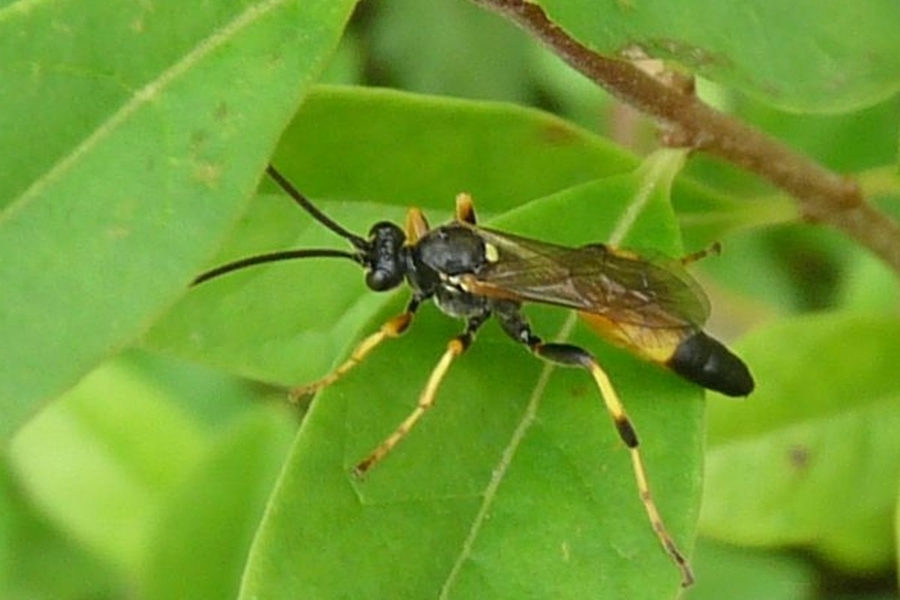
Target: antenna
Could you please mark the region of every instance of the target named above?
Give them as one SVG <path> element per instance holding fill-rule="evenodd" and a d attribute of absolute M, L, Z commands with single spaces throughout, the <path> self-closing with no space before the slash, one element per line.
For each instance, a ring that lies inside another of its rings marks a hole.
<path fill-rule="evenodd" d="M 364 264 L 363 257 L 360 253 L 354 253 L 341 250 L 327 249 L 299 249 L 295 250 L 280 251 L 251 256 L 222 265 L 200 274 L 192 281 L 191 286 L 197 285 L 217 277 L 248 267 L 267 263 L 306 258 L 332 257 L 347 258 L 359 264 Z M 371 244 L 364 239 L 350 232 L 331 219 L 317 208 L 303 195 L 273 166 L 269 165 L 266 171 L 273 180 L 306 211 L 322 224 L 332 231 L 351 242 L 356 249 L 365 252 L 369 251 Z"/>
<path fill-rule="evenodd" d="M 361 264 L 361 258 L 356 254 L 339 250 L 325 249 L 300 249 L 296 250 L 281 251 L 252 256 L 225 264 L 205 272 L 198 276 L 192 281 L 191 286 L 195 286 L 201 283 L 228 273 L 248 267 L 266 263 L 304 258 L 323 257 L 341 257 L 350 259 L 357 263 Z"/>
<path fill-rule="evenodd" d="M 357 249 L 364 250 L 368 249 L 369 245 L 367 241 L 345 229 L 327 216 L 316 207 L 291 184 L 271 163 L 266 170 L 267 174 L 286 192 L 305 210 L 309 213 L 317 220 L 328 228 L 342 237 L 349 240 Z"/>

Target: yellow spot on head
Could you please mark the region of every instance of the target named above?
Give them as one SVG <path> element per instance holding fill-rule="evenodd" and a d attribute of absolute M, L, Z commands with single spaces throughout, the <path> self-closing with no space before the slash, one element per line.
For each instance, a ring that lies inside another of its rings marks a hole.
<path fill-rule="evenodd" d="M 485 256 L 488 262 L 492 263 L 496 263 L 499 259 L 499 251 L 495 245 L 486 242 L 485 247 Z"/>

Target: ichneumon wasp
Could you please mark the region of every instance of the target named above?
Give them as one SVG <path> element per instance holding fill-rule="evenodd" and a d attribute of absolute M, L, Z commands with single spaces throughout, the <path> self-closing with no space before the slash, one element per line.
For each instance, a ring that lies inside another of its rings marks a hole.
<path fill-rule="evenodd" d="M 271 165 L 268 175 L 317 221 L 349 242 L 354 250 L 300 249 L 257 255 L 217 267 L 196 277 L 194 285 L 252 265 L 302 258 L 337 257 L 351 260 L 364 268 L 366 285 L 373 291 L 391 291 L 406 282 L 413 292 L 404 312 L 385 322 L 379 330 L 361 341 L 346 361 L 318 381 L 291 390 L 292 400 L 326 388 L 348 372 L 382 342 L 405 333 L 421 303 L 433 299 L 442 312 L 466 322 L 463 332 L 452 338 L 430 376 L 415 408 L 388 437 L 355 467 L 355 474 L 362 475 L 385 457 L 434 403 L 439 386 L 453 361 L 471 345 L 478 329 L 493 316 L 507 335 L 542 359 L 559 365 L 583 368 L 591 374 L 622 440 L 629 450 L 640 497 L 659 542 L 679 569 L 685 586 L 694 581 L 690 566 L 666 528 L 653 498 L 635 430 L 611 381 L 590 352 L 573 344 L 544 342 L 533 330 L 521 309 L 526 302 L 549 304 L 574 310 L 604 338 L 699 385 L 732 396 L 747 396 L 755 385 L 746 365 L 723 345 L 701 330 L 710 310 L 704 293 L 682 266 L 707 254 L 703 251 L 678 260 L 644 256 L 599 243 L 573 248 L 533 240 L 477 226 L 472 199 L 466 194 L 457 195 L 455 220 L 432 229 L 419 209 L 409 209 L 405 229 L 391 222 L 377 222 L 364 238 L 350 232 L 321 212 Z"/>

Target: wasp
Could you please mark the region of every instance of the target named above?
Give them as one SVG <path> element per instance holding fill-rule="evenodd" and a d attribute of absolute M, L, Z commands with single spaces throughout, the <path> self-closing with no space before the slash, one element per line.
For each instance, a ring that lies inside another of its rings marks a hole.
<path fill-rule="evenodd" d="M 465 322 L 464 331 L 452 338 L 429 377 L 414 409 L 353 471 L 360 477 L 380 461 L 405 437 L 435 401 L 438 389 L 453 361 L 468 349 L 483 324 L 494 316 L 505 334 L 540 358 L 558 365 L 582 368 L 592 376 L 621 439 L 629 451 L 640 498 L 661 545 L 679 569 L 685 586 L 694 581 L 689 563 L 666 528 L 652 496 L 636 430 L 607 374 L 588 350 L 571 344 L 546 342 L 533 331 L 521 308 L 525 302 L 540 303 L 574 310 L 605 339 L 698 385 L 732 396 L 747 396 L 754 388 L 753 378 L 744 362 L 701 328 L 710 313 L 706 296 L 683 266 L 706 255 L 703 251 L 678 260 L 646 256 L 599 243 L 573 248 L 521 237 L 477 225 L 472 199 L 467 193 L 456 196 L 455 220 L 432 229 L 420 209 L 409 209 L 404 229 L 388 221 L 376 223 L 364 238 L 348 231 L 317 208 L 271 165 L 267 174 L 302 208 L 318 222 L 350 243 L 352 250 L 318 249 L 289 250 L 253 256 L 212 269 L 195 278 L 194 285 L 252 265 L 293 259 L 331 257 L 349 259 L 364 268 L 366 287 L 377 292 L 392 290 L 406 283 L 413 292 L 404 310 L 358 344 L 347 360 L 318 381 L 290 390 L 293 400 L 315 393 L 343 377 L 382 342 L 405 333 L 422 303 L 432 299 L 443 313 Z"/>

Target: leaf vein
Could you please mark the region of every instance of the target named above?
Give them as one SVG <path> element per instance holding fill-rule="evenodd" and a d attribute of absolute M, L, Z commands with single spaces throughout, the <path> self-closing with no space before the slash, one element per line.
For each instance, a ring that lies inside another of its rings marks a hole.
<path fill-rule="evenodd" d="M 198 43 L 197 47 L 140 89 L 118 110 L 43 175 L 33 182 L 8 208 L 0 217 L 0 224 L 40 196 L 52 183 L 61 177 L 92 150 L 107 138 L 140 109 L 158 98 L 161 92 L 186 73 L 204 58 L 233 38 L 256 21 L 290 0 L 267 0 L 251 6 L 245 11 Z"/>
<path fill-rule="evenodd" d="M 556 368 L 555 364 L 547 362 L 541 372 L 521 419 L 504 450 L 483 494 L 483 500 L 475 517 L 460 552 L 443 585 L 439 596 L 440 600 L 447 600 L 454 584 L 467 558 L 471 555 L 472 549 L 493 503 L 496 498 L 497 492 L 527 432 L 536 419 L 536 415 L 551 375 Z M 554 341 L 562 341 L 571 336 L 577 321 L 574 311 L 568 317 L 555 337 Z"/>

